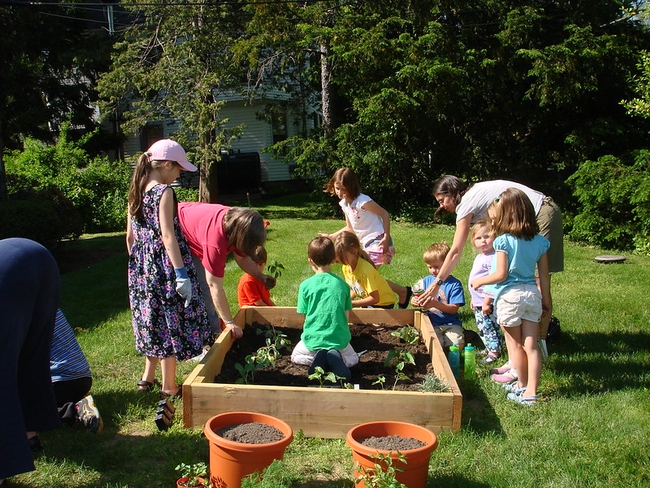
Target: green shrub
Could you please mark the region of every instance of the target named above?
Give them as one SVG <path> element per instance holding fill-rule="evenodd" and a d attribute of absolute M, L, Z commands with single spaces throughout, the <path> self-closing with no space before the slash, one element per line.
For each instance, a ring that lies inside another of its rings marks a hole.
<path fill-rule="evenodd" d="M 0 239 L 12 237 L 22 237 L 31 239 L 49 247 L 58 241 L 62 236 L 61 222 L 50 201 L 45 200 L 41 201 L 33 200 L 22 200 L 10 201 L 0 201 Z"/>
<path fill-rule="evenodd" d="M 64 199 L 66 205 L 75 210 L 76 216 L 73 220 L 80 216 L 82 225 L 80 230 L 73 224 L 70 229 L 65 229 L 61 237 L 71 234 L 117 231 L 124 229 L 131 170 L 128 164 L 123 161 L 110 161 L 105 157 L 90 158 L 81 147 L 85 141 L 73 142 L 67 141 L 67 126 L 64 125 L 56 145 L 50 146 L 32 139 L 25 139 L 23 151 L 10 151 L 5 155 L 8 197 L 13 200 L 31 199 L 37 194 L 42 198 L 57 195 L 53 203 L 55 207 L 61 206 Z"/>
<path fill-rule="evenodd" d="M 576 241 L 609 249 L 631 250 L 635 249 L 635 239 L 642 248 L 650 231 L 650 150 L 641 150 L 620 158 L 610 155 L 601 157 L 598 161 L 587 161 L 568 179 L 568 183 L 573 186 L 574 194 L 578 199 L 579 205 L 578 211 L 573 219 L 569 236 Z"/>
<path fill-rule="evenodd" d="M 128 191 L 130 183 L 131 169 L 129 165 L 123 161 L 110 161 L 104 157 L 99 157 L 91 160 L 86 167 L 78 171 L 74 177 L 71 194 L 69 196 L 75 207 L 81 211 L 84 216 L 84 232 L 106 232 L 123 230 L 126 222 Z"/>
<path fill-rule="evenodd" d="M 6 236 L 11 235 L 17 235 L 28 237 L 25 233 L 30 228 L 29 237 L 41 243 L 57 241 L 65 237 L 74 238 L 80 236 L 83 230 L 83 220 L 73 205 L 62 192 L 55 187 L 41 184 L 23 175 L 7 174 L 7 187 L 12 189 L 9 195 L 9 201 L 17 208 L 21 219 L 29 222 L 23 222 L 7 214 L 0 225 L 0 233 Z M 33 227 L 35 222 L 41 223 L 45 221 L 44 227 L 41 231 Z M 50 215 L 53 211 L 54 215 L 50 222 L 40 214 Z M 12 206 L 8 205 L 5 213 L 11 213 Z"/>
<path fill-rule="evenodd" d="M 198 202 L 198 189 L 175 187 L 174 191 L 179 202 Z"/>

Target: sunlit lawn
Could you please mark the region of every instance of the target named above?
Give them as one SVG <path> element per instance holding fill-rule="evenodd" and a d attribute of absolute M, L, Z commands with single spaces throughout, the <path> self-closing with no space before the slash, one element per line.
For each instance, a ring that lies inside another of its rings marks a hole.
<path fill-rule="evenodd" d="M 462 431 L 441 433 L 429 470 L 429 487 L 545 487 L 650 486 L 650 314 L 647 299 L 650 258 L 630 255 L 624 264 L 597 264 L 592 257 L 612 253 L 566 243 L 566 271 L 553 277 L 555 314 L 561 321 L 563 333 L 544 366 L 541 385 L 542 402 L 531 409 L 507 402 L 503 389 L 489 380 L 487 368 L 480 368 L 479 377 L 474 383 L 460 382 L 463 395 Z M 183 429 L 179 411 L 172 429 L 160 433 L 153 422 L 157 394 L 137 394 L 135 387 L 143 368 L 143 360 L 134 350 L 126 285 L 126 258 L 123 235 L 92 236 L 66 245 L 80 249 L 91 247 L 118 249 L 121 253 L 92 266 L 63 275 L 62 306 L 94 371 L 93 393 L 104 418 L 104 432 L 98 436 L 81 430 L 66 429 L 40 434 L 46 447 L 35 472 L 14 477 L 11 486 L 43 488 L 72 487 L 174 487 L 177 463 L 208 462 L 207 442 L 199 431 Z M 344 221 L 319 219 L 307 208 L 296 206 L 296 196 L 289 207 L 282 201 L 254 203 L 270 222 L 268 248 L 270 262 L 276 260 L 286 268 L 271 296 L 278 305 L 295 306 L 298 284 L 312 274 L 306 258 L 307 242 L 320 231 L 330 232 L 340 228 Z M 288 448 L 281 471 L 284 481 L 273 478 L 267 486 L 325 487 L 330 486 L 353 487 L 351 455 L 343 440 L 304 439 L 299 433 Z M 445 226 L 417 226 L 393 222 L 392 231 L 398 252 L 391 265 L 381 270 L 389 280 L 410 285 L 427 272 L 421 254 L 431 242 L 452 239 L 453 228 Z M 232 307 L 236 311 L 236 284 L 241 272 L 230 260 L 225 281 Z M 468 247 L 454 274 L 465 284 L 474 254 Z M 179 364 L 179 382 L 194 368 L 195 362 Z M 462 316 L 467 328 L 475 328 L 467 306 Z"/>

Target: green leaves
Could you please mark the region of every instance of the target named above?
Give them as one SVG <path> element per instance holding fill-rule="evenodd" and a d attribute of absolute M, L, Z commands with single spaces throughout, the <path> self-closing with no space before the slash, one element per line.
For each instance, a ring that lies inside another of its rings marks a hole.
<path fill-rule="evenodd" d="M 650 151 L 644 150 L 623 157 L 605 156 L 595 161 L 586 161 L 568 180 L 580 204 L 580 208 L 572 222 L 571 237 L 579 242 L 596 245 L 606 248 L 625 250 L 630 250 L 637 246 L 641 252 L 646 252 L 647 237 L 650 232 Z"/>

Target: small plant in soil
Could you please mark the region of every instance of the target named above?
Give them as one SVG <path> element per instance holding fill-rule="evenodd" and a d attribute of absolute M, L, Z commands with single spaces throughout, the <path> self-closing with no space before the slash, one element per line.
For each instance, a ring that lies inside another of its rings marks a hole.
<path fill-rule="evenodd" d="M 446 392 L 450 391 L 450 386 L 439 378 L 434 374 L 427 374 L 419 385 L 419 390 L 423 392 L 428 392 L 439 393 Z"/>
<path fill-rule="evenodd" d="M 337 375 L 332 372 L 325 372 L 323 368 L 319 366 L 314 367 L 314 372 L 307 377 L 311 380 L 317 380 L 319 383 L 319 387 L 322 388 L 324 387 L 324 382 L 328 381 L 335 384 L 340 383 L 342 387 L 346 388 L 348 384 L 344 382 L 345 378 Z"/>
<path fill-rule="evenodd" d="M 291 345 L 291 342 L 286 335 L 278 331 L 268 323 L 264 329 L 256 329 L 256 335 L 265 334 L 265 346 L 261 347 L 253 354 L 246 356 L 244 364 L 236 363 L 235 366 L 241 377 L 237 382 L 247 384 L 254 382 L 255 372 L 268 366 L 275 367 L 277 359 L 281 354 L 281 350 Z"/>
<path fill-rule="evenodd" d="M 379 375 L 376 380 L 371 384 L 374 385 L 380 385 L 383 391 L 385 385 L 386 379 L 387 378 L 383 375 Z"/>
<path fill-rule="evenodd" d="M 258 349 L 255 355 L 257 364 L 260 369 L 267 366 L 275 367 L 276 361 L 280 354 L 274 343 L 271 343 L 271 339 L 267 338 L 266 341 L 266 345 Z"/>
<path fill-rule="evenodd" d="M 287 336 L 287 335 L 279 331 L 274 327 L 270 324 L 266 324 L 264 328 L 256 328 L 256 335 L 264 335 L 267 346 L 273 346 L 278 353 L 284 348 L 289 348 L 292 343 Z"/>
<path fill-rule="evenodd" d="M 419 340 L 420 335 L 418 330 L 413 326 L 407 325 L 395 331 L 391 332 L 391 335 L 400 339 L 409 344 L 417 344 Z"/>
<path fill-rule="evenodd" d="M 210 484 L 208 476 L 208 469 L 206 463 L 202 462 L 191 464 L 181 463 L 175 467 L 175 470 L 179 472 L 181 478 L 188 478 L 184 485 L 188 488 L 204 486 L 206 488 L 210 488 Z"/>
<path fill-rule="evenodd" d="M 396 479 L 396 473 L 404 470 L 393 465 L 393 460 L 390 454 L 383 454 L 378 452 L 376 456 L 371 457 L 376 460 L 373 468 L 369 468 L 362 466 L 357 463 L 357 471 L 361 474 L 355 478 L 355 485 L 363 481 L 366 487 L 379 488 L 409 488 Z M 405 456 L 398 452 L 397 459 L 402 463 L 407 464 Z"/>
<path fill-rule="evenodd" d="M 411 379 L 405 374 L 403 372 L 404 367 L 408 364 L 415 365 L 415 360 L 412 353 L 406 350 L 401 349 L 399 350 L 391 350 L 388 355 L 384 363 L 385 366 L 393 367 L 395 371 L 395 381 L 393 385 L 393 391 L 398 383 L 401 380 L 407 381 Z"/>
<path fill-rule="evenodd" d="M 241 376 L 237 381 L 237 383 L 241 383 L 248 384 L 254 381 L 255 372 L 258 368 L 255 355 L 251 354 L 246 356 L 244 364 L 238 363 L 235 364 L 235 368 Z"/>

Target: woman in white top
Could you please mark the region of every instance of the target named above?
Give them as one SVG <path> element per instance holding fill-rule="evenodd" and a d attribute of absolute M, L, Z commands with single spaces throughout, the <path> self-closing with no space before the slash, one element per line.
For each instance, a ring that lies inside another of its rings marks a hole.
<path fill-rule="evenodd" d="M 416 299 L 419 306 L 425 308 L 437 295 L 440 284 L 452 273 L 461 257 L 472 224 L 487 217 L 487 208 L 502 192 L 509 188 L 518 188 L 527 195 L 533 204 L 541 234 L 549 240 L 551 245 L 547 253 L 550 273 L 563 271 L 563 236 L 562 215 L 560 209 L 550 197 L 519 183 L 505 180 L 484 181 L 469 186 L 456 176 L 446 175 L 436 181 L 433 188 L 433 194 L 440 207 L 437 212 L 447 211 L 456 213 L 456 227 L 452 245 L 433 285 Z M 551 314 L 549 313 L 542 322 L 540 337 L 545 338 Z"/>

